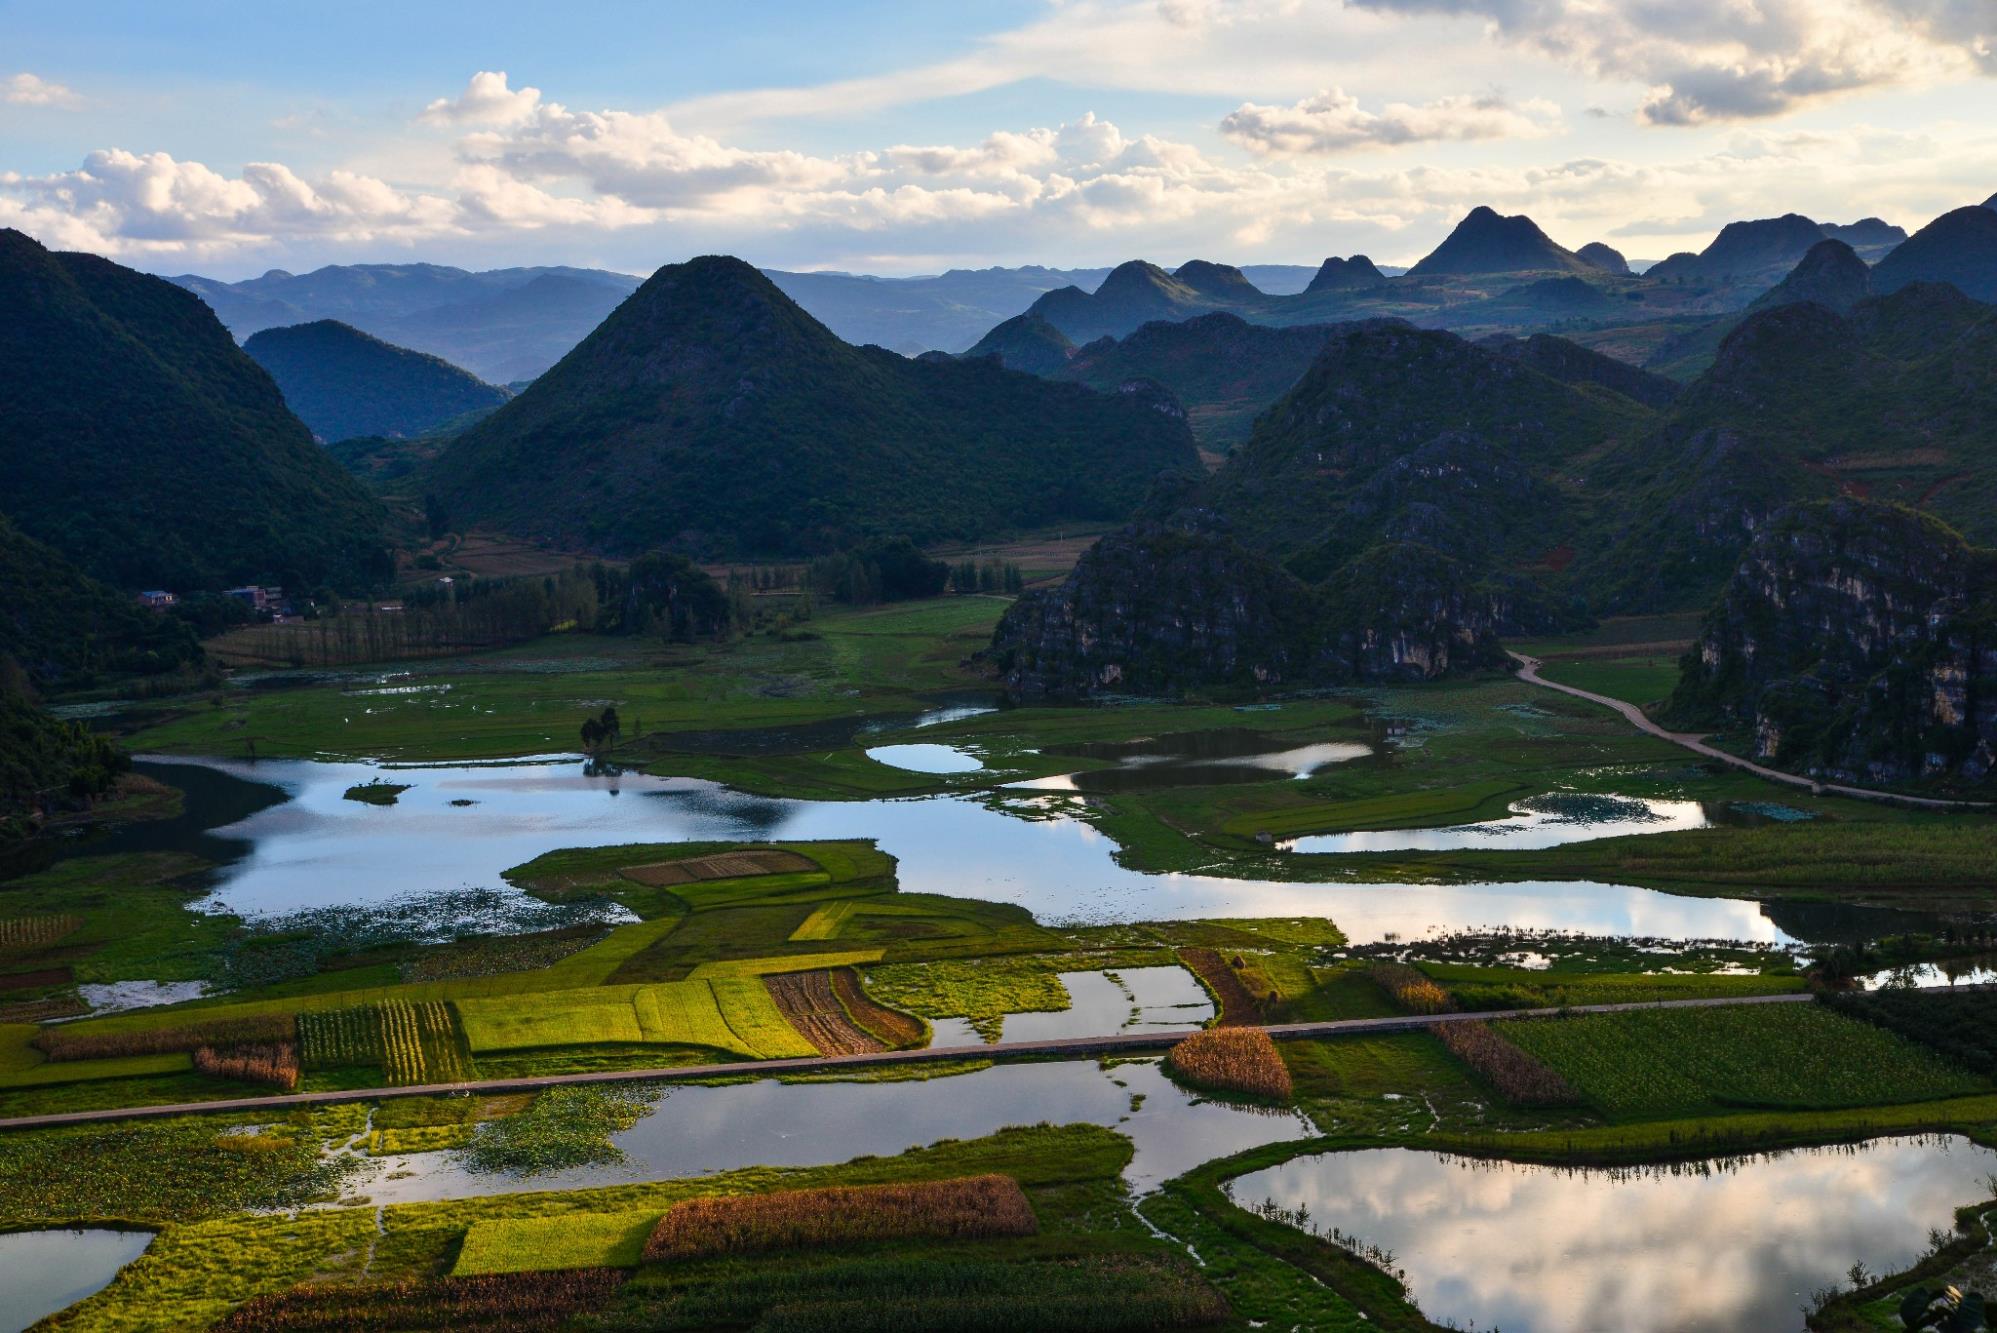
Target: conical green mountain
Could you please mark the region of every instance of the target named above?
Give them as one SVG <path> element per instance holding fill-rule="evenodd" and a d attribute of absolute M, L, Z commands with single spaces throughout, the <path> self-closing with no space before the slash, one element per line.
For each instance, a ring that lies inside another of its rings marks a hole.
<path fill-rule="evenodd" d="M 0 508 L 27 534 L 55 547 L 98 578 L 124 588 L 161 587 L 182 591 L 246 580 L 359 587 L 387 573 L 380 507 L 315 445 L 268 375 L 242 352 L 200 298 L 174 285 L 90 255 L 51 252 L 17 230 L 0 232 L 0 425 Z"/>
<path fill-rule="evenodd" d="M 805 554 L 873 534 L 904 534 L 919 541 L 981 537 L 1061 521 L 1115 518 L 1131 511 L 1159 473 L 1196 466 L 1182 409 L 1158 391 L 1106 394 L 1006 371 L 991 360 L 917 359 L 841 342 L 750 266 L 730 257 L 706 257 L 662 268 L 576 349 L 512 401 L 456 439 L 432 465 L 428 481 L 458 516 L 515 533 L 617 554 L 666 545 L 715 556 Z"/>
<path fill-rule="evenodd" d="M 333 319 L 261 331 L 247 340 L 243 349 L 276 380 L 288 406 L 320 439 L 330 442 L 361 436 L 407 437 L 423 434 L 469 413 L 496 407 L 508 399 L 508 393 L 435 356 L 398 347 Z"/>
<path fill-rule="evenodd" d="M 1487 206 L 1478 206 L 1459 223 L 1448 238 L 1410 270 L 1411 277 L 1487 275 L 1530 272 L 1593 272 L 1594 266 L 1552 241 L 1527 215 L 1502 216 Z"/>
<path fill-rule="evenodd" d="M 1873 271 L 1873 287 L 1880 293 L 1891 293 L 1914 282 L 1946 282 L 1979 301 L 1997 301 L 1997 209 L 1987 206 L 1973 206 L 1954 210 L 1935 219 L 1878 262 Z"/>
<path fill-rule="evenodd" d="M 965 358 L 994 357 L 1006 368 L 1043 376 L 1055 375 L 1066 364 L 1075 349 L 1072 340 L 1038 314 L 1029 312 L 1014 317 L 996 326 L 963 354 Z"/>

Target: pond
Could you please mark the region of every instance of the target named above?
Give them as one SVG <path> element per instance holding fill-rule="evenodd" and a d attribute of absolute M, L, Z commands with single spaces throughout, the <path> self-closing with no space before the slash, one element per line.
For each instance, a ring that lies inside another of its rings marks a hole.
<path fill-rule="evenodd" d="M 1891 988 L 1935 989 L 1958 987 L 1987 986 L 1997 983 L 1997 962 L 1987 957 L 1981 959 L 1909 964 L 1882 970 L 1861 979 L 1861 985 L 1868 990 Z"/>
<path fill-rule="evenodd" d="M 872 747 L 865 751 L 867 757 L 879 763 L 909 771 L 930 774 L 949 774 L 982 771 L 983 765 L 976 756 L 956 747 L 930 743 L 909 743 Z"/>
<path fill-rule="evenodd" d="M 1208 1101 L 1171 1083 L 1152 1059 L 1104 1067 L 1093 1060 L 1014 1064 L 922 1081 L 783 1083 L 769 1080 L 715 1087 L 673 1087 L 636 1126 L 612 1137 L 628 1160 L 525 1177 L 469 1172 L 450 1151 L 384 1157 L 375 1179 L 354 1186 L 375 1204 L 600 1186 L 707 1174 L 748 1166 L 805 1166 L 838 1163 L 867 1154 L 887 1156 L 949 1138 L 974 1139 L 1014 1125 L 1092 1123 L 1115 1128 L 1134 1142 L 1136 1152 L 1123 1177 L 1136 1191 L 1144 1192 L 1204 1161 L 1268 1143 L 1304 1138 L 1314 1132 L 1300 1114 Z"/>
<path fill-rule="evenodd" d="M 1812 1292 L 1840 1282 L 1855 1261 L 1877 1274 L 1903 1269 L 1923 1252 L 1929 1227 L 1952 1228 L 1954 1209 L 1985 1198 L 1997 1153 L 1959 1137 L 1882 1139 L 1851 1147 L 1812 1149 L 1724 1162 L 1616 1171 L 1545 1167 L 1399 1148 L 1311 1155 L 1235 1179 L 1230 1194 L 1244 1207 L 1268 1206 L 1325 1235 L 1338 1232 L 1390 1253 L 1429 1319 L 1515 1333 L 1726 1333 L 1797 1328 Z"/>
<path fill-rule="evenodd" d="M 1189 1029 L 1202 1026 L 1215 1013 L 1211 998 L 1189 971 L 1173 965 L 1056 974 L 1071 1000 L 1068 1010 L 1005 1014 L 996 1041 L 1034 1041 L 1113 1034 L 1119 1031 Z M 931 1045 L 938 1047 L 974 1045 L 983 1040 L 967 1019 L 934 1019 Z"/>
<path fill-rule="evenodd" d="M 1531 850 L 1608 837 L 1657 833 L 1709 827 L 1710 821 L 1701 802 L 1575 793 L 1550 793 L 1515 802 L 1508 818 L 1440 828 L 1358 832 L 1300 837 L 1283 845 L 1289 850 L 1302 853 L 1339 853 L 1479 849 L 1502 850 Z"/>
<path fill-rule="evenodd" d="M 1812 914 L 1737 900 L 1699 898 L 1589 881 L 1434 884 L 1263 881 L 1181 873 L 1149 874 L 1117 864 L 1115 842 L 1072 811 L 1066 798 L 1016 793 L 829 802 L 759 798 L 701 780 L 592 772 L 578 761 L 390 767 L 310 761 L 154 760 L 139 769 L 187 791 L 186 812 L 178 819 L 124 826 L 74 847 L 74 851 L 188 850 L 217 863 L 203 907 L 265 917 L 335 905 L 378 906 L 427 895 L 477 889 L 530 902 L 503 883 L 500 872 L 552 849 L 640 841 L 871 838 L 896 859 L 902 889 L 1018 904 L 1049 923 L 1095 923 L 1211 917 L 1326 916 L 1357 944 L 1503 926 L 1599 935 L 1789 943 L 1815 938 Z M 391 807 L 344 800 L 346 788 L 386 775 L 410 786 Z M 1906 928 L 1907 917 L 1840 909 L 1834 923 L 1841 934 Z"/>
<path fill-rule="evenodd" d="M 60 1311 L 107 1286 L 120 1270 L 146 1250 L 153 1237 L 151 1232 L 96 1229 L 62 1229 L 0 1233 L 0 1333 L 18 1333 L 50 1314 Z"/>
<path fill-rule="evenodd" d="M 1089 769 L 1008 784 L 1013 789 L 1057 792 L 1110 793 L 1190 786 L 1232 785 L 1306 778 L 1327 767 L 1375 756 L 1373 745 L 1350 741 L 1322 741 L 1271 750 L 1271 736 L 1247 728 L 1222 728 L 1121 742 L 1090 742 L 1050 749 L 1046 753 L 1059 757 L 1113 761 L 1113 767 Z"/>

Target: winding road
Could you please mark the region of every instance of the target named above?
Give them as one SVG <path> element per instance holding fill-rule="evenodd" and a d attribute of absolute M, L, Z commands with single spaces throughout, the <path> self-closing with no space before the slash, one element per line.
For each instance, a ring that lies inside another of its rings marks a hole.
<path fill-rule="evenodd" d="M 769 1076 L 968 1060 L 1071 1058 L 1165 1050 L 1199 1029 L 1190 1027 L 1170 1030 L 1121 1033 L 1104 1036 L 686 1066 L 352 1089 L 54 1113 L 0 1119 L 0 1131 L 208 1113 L 282 1112 L 312 1106 L 432 1095 L 519 1093 L 569 1085 Z M 1415 1031 L 1458 1022 L 1663 1009 L 1806 1003 L 1815 999 L 1811 992 L 1795 991 L 1764 995 L 1357 1019 L 1269 1025 L 1263 1029 L 1277 1039 L 1307 1039 Z"/>
<path fill-rule="evenodd" d="M 1611 708 L 1640 730 L 1702 756 L 1719 761 L 1770 780 L 1806 789 L 1815 794 L 1832 794 L 1938 810 L 1991 810 L 1992 803 L 1939 799 L 1826 782 L 1768 767 L 1711 745 L 1698 734 L 1671 732 L 1651 719 L 1636 704 L 1545 679 L 1539 674 L 1541 659 L 1506 650 L 1519 665 L 1516 677 L 1525 682 Z"/>

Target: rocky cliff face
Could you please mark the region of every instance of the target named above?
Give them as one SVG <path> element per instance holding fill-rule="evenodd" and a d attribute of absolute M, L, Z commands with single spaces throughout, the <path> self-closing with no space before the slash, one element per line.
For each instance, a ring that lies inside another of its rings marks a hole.
<path fill-rule="evenodd" d="M 1777 515 L 1749 547 L 1691 654 L 1670 708 L 1681 721 L 1730 726 L 1750 735 L 1757 756 L 1834 779 L 1879 784 L 1983 784 L 1997 765 L 1997 552 L 1974 548 L 1938 520 L 1902 507 L 1840 499 L 1794 506 Z"/>
<path fill-rule="evenodd" d="M 1077 698 L 1108 694 L 1165 695 L 1191 690 L 1292 688 L 1367 680 L 1425 680 L 1455 671 L 1492 666 L 1501 656 L 1493 638 L 1502 600 L 1471 586 L 1457 562 L 1424 547 L 1383 545 L 1323 585 L 1308 584 L 1240 544 L 1218 521 L 1204 515 L 1174 523 L 1143 523 L 1109 535 L 1088 552 L 1060 588 L 1023 597 L 1002 619 L 988 655 L 1015 696 Z"/>

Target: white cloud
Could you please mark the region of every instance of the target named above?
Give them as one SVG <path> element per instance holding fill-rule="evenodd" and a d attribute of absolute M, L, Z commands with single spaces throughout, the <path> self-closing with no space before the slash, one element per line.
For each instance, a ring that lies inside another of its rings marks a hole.
<path fill-rule="evenodd" d="M 31 73 L 21 72 L 0 81 L 0 102 L 10 105 L 61 108 L 72 108 L 81 105 L 83 99 L 71 89 L 61 84 L 43 79 Z"/>
<path fill-rule="evenodd" d="M 1499 93 L 1447 97 L 1421 106 L 1392 101 L 1375 113 L 1364 109 L 1357 98 L 1335 87 L 1285 107 L 1246 102 L 1219 122 L 1222 135 L 1256 152 L 1274 155 L 1333 154 L 1353 149 L 1448 141 L 1537 138 L 1557 132 L 1562 123 L 1558 106 L 1541 98 L 1514 104 Z"/>
<path fill-rule="evenodd" d="M 517 123 L 531 117 L 542 96 L 539 89 L 531 87 L 512 90 L 505 71 L 479 71 L 472 76 L 464 92 L 456 98 L 438 98 L 427 105 L 422 118 L 429 123 L 451 125 L 504 125 Z"/>
<path fill-rule="evenodd" d="M 1991 44 L 1997 37 L 1997 7 L 1984 0 L 1609 0 L 1347 0 L 1348 4 L 1386 15 L 1483 19 L 1492 34 L 1598 79 L 1631 83 L 1647 88 L 1638 118 L 1652 125 L 1680 125 L 1771 116 L 1836 95 L 1997 72 Z"/>

